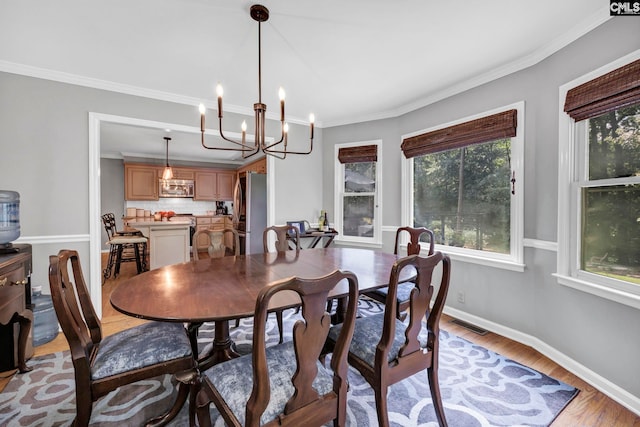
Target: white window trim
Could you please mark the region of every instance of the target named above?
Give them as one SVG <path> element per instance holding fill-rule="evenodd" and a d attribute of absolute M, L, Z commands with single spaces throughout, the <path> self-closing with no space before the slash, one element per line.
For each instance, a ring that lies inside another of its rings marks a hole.
<path fill-rule="evenodd" d="M 382 211 L 381 207 L 382 195 L 382 154 L 381 152 L 382 140 L 365 141 L 353 142 L 336 144 L 334 147 L 335 170 L 334 181 L 334 207 L 335 229 L 339 232 L 333 242 L 366 247 L 382 247 Z M 371 238 L 365 237 L 345 236 L 343 232 L 343 199 L 342 195 L 344 192 L 344 165 L 338 161 L 338 152 L 340 148 L 347 148 L 368 145 L 376 145 L 377 149 L 376 174 L 375 209 L 374 216 L 374 236 Z"/>
<path fill-rule="evenodd" d="M 516 172 L 515 193 L 513 197 L 510 217 L 511 237 L 511 254 L 499 254 L 476 250 L 440 245 L 436 245 L 436 250 L 446 252 L 452 259 L 477 264 L 520 272 L 524 272 L 524 223 L 524 141 L 525 119 L 525 105 L 524 100 L 516 103 L 480 113 L 472 116 L 462 118 L 448 123 L 402 135 L 401 140 L 413 136 L 440 129 L 513 109 L 517 109 L 517 123 L 516 136 L 512 137 L 511 152 L 511 170 Z M 401 167 L 401 216 L 403 224 L 413 224 L 413 159 L 406 159 L 402 154 Z M 406 241 L 401 240 L 400 245 L 406 245 Z"/>
<path fill-rule="evenodd" d="M 622 281 L 586 272 L 580 269 L 579 255 L 580 215 L 579 191 L 576 179 L 578 171 L 575 150 L 575 122 L 564 110 L 564 104 L 568 90 L 573 88 L 623 66 L 640 58 L 640 49 L 611 63 L 560 86 L 559 91 L 559 159 L 558 182 L 558 246 L 557 271 L 554 275 L 559 284 L 640 309 L 640 293 L 635 285 L 631 285 Z"/>

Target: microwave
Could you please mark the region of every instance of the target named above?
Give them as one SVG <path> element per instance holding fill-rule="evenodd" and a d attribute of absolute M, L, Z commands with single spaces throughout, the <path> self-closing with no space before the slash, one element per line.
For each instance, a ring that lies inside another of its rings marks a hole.
<path fill-rule="evenodd" d="M 194 198 L 194 180 L 181 180 L 175 179 L 167 180 L 159 179 L 159 197 L 164 198 Z"/>

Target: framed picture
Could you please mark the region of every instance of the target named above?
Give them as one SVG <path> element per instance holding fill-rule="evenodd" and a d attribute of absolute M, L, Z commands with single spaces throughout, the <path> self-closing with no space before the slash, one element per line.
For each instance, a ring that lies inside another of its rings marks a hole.
<path fill-rule="evenodd" d="M 297 228 L 299 232 L 300 235 L 302 235 L 306 232 L 305 227 L 305 222 L 307 221 L 302 220 L 300 221 L 287 221 L 287 225 L 293 226 Z"/>

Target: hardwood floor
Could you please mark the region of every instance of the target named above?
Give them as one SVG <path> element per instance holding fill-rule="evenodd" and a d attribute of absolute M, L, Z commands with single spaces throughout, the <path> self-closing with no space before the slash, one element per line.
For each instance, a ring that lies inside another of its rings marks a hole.
<path fill-rule="evenodd" d="M 530 347 L 524 345 L 490 332 L 482 336 L 452 322 L 451 316 L 443 315 L 441 327 L 450 332 L 533 368 L 580 389 L 578 396 L 564 409 L 553 423 L 551 427 L 578 426 L 590 427 L 601 426 L 627 426 L 640 427 L 640 417 L 600 392 L 590 385 Z M 103 285 L 103 316 L 102 320 L 103 334 L 106 336 L 145 321 L 132 318 L 119 313 L 112 308 L 109 302 L 110 294 L 122 281 L 135 273 L 135 263 L 124 263 L 121 269 L 121 275 L 116 279 L 111 278 Z M 55 339 L 34 349 L 34 356 L 44 355 L 69 349 L 64 335 L 60 333 Z M 3 390 L 13 374 L 10 372 L 0 373 L 0 390 Z"/>

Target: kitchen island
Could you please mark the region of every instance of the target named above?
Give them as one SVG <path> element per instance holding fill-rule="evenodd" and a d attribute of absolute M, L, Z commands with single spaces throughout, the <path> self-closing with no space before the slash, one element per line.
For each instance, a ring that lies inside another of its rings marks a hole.
<path fill-rule="evenodd" d="M 190 228 L 191 222 L 187 219 L 173 219 L 170 221 L 154 221 L 153 218 L 140 218 L 133 220 L 125 220 L 125 224 L 129 228 L 141 231 L 143 235 L 149 239 L 149 255 L 150 269 L 155 269 L 167 265 L 181 263 L 190 261 Z"/>

